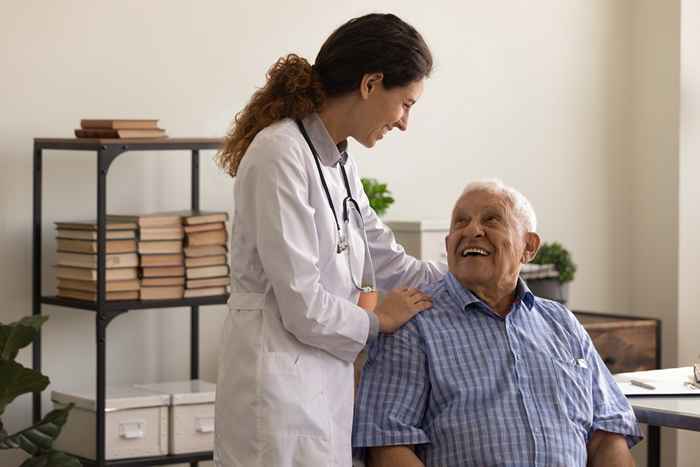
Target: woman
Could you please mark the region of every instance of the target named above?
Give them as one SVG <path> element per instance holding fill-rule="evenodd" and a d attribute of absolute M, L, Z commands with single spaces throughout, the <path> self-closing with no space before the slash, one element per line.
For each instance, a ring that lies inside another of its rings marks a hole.
<path fill-rule="evenodd" d="M 353 362 L 366 343 L 379 332 L 392 332 L 417 313 L 429 307 L 431 298 L 414 289 L 395 289 L 371 312 L 356 305 L 361 291 L 371 292 L 375 282 L 381 290 L 419 285 L 442 277 L 443 268 L 408 257 L 369 206 L 354 162 L 345 152 L 348 136 L 369 148 L 394 128 L 406 130 L 411 106 L 416 102 L 432 66 L 431 54 L 419 33 L 394 15 L 371 14 L 351 20 L 335 31 L 323 45 L 313 66 L 295 54 L 282 58 L 269 70 L 266 85 L 254 94 L 248 105 L 239 113 L 219 155 L 219 163 L 236 179 L 231 249 L 232 291 L 221 345 L 216 406 L 215 462 L 221 467 L 350 466 L 353 392 Z"/>

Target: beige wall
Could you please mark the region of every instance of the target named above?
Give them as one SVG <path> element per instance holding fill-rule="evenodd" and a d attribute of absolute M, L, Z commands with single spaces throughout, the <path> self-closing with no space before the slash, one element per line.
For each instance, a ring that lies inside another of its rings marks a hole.
<path fill-rule="evenodd" d="M 621 194 L 629 208 L 629 229 L 623 234 L 631 249 L 626 275 L 630 278 L 630 310 L 638 314 L 663 319 L 663 362 L 665 366 L 676 366 L 678 353 L 677 287 L 678 283 L 678 145 L 680 50 L 680 2 L 634 1 L 632 12 L 633 30 L 632 70 L 630 83 L 633 93 L 629 115 L 632 126 L 630 137 L 632 150 L 624 163 L 623 176 L 630 190 Z M 675 465 L 676 451 L 676 430 L 662 430 L 662 465 Z M 644 442 L 638 451 L 642 455 L 647 446 Z"/>
<path fill-rule="evenodd" d="M 676 212 L 678 159 L 656 157 L 677 151 L 674 126 L 678 75 L 678 1 L 593 0 L 585 2 L 511 1 L 410 2 L 391 0 L 381 3 L 381 10 L 396 12 L 419 28 L 434 50 L 436 69 L 413 113 L 407 134 L 392 134 L 371 152 L 351 144 L 364 174 L 386 180 L 398 200 L 386 217 L 395 219 L 446 218 L 455 197 L 469 179 L 496 176 L 521 189 L 535 203 L 544 240 L 559 240 L 570 249 L 580 268 L 572 288 L 572 308 L 660 316 L 666 321 L 666 361 L 675 357 L 676 304 L 692 303 L 676 292 L 674 236 L 680 234 L 680 252 L 688 229 L 675 227 L 674 217 L 691 218 Z M 377 3 L 361 0 L 340 6 L 332 2 L 139 1 L 103 2 L 75 1 L 51 2 L 7 1 L 0 8 L 2 86 L 0 90 L 0 213 L 0 296 L 4 301 L 0 320 L 9 321 L 31 312 L 31 146 L 33 136 L 70 136 L 81 117 L 157 117 L 172 136 L 217 136 L 223 134 L 233 113 L 240 109 L 264 77 L 265 70 L 280 55 L 293 51 L 313 59 L 323 38 L 347 18 L 378 9 Z M 108 329 L 108 383 L 120 384 L 188 377 L 188 316 L 185 309 L 130 313 L 115 320 Z M 112 168 L 108 183 L 110 211 L 142 211 L 182 208 L 188 206 L 188 159 L 186 155 L 133 153 L 120 157 Z M 95 166 L 92 154 L 50 153 L 44 163 L 44 264 L 53 262 L 52 222 L 95 216 Z M 51 318 L 44 332 L 44 368 L 55 388 L 94 382 L 94 322 L 89 312 L 45 306 Z M 232 182 L 218 171 L 206 153 L 202 170 L 202 207 L 227 210 L 231 205 Z M 213 380 L 223 306 L 202 310 L 202 377 Z M 5 417 L 10 429 L 23 427 L 30 420 L 29 398 L 13 403 Z M 42 273 L 47 294 L 55 286 L 49 267 Z M 688 332 L 678 335 L 684 354 Z M 647 293 L 660 283 L 658 294 Z"/>
<path fill-rule="evenodd" d="M 700 217 L 698 209 L 700 202 L 700 187 L 697 176 L 700 172 L 700 110 L 700 5 L 697 1 L 682 0 L 681 38 L 680 97 L 681 106 L 680 119 L 679 203 L 678 326 L 678 363 L 683 366 L 700 361 L 700 345 L 698 335 L 700 328 L 700 314 L 697 307 L 700 302 L 700 290 L 698 286 L 698 272 L 700 268 L 700 249 L 697 244 L 700 237 Z M 679 432 L 679 442 L 678 455 L 679 465 L 696 465 L 700 456 L 700 433 L 687 432 Z"/>

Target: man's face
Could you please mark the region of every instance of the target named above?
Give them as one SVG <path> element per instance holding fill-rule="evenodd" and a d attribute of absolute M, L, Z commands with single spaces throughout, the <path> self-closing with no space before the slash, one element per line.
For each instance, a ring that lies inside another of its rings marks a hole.
<path fill-rule="evenodd" d="M 477 289 L 501 290 L 515 287 L 521 265 L 532 259 L 540 242 L 536 234 L 527 232 L 513 214 L 511 205 L 503 196 L 485 191 L 474 191 L 460 197 L 453 211 L 450 232 L 446 241 L 449 270 L 464 287 L 472 290 Z M 537 237 L 536 243 L 532 236 Z"/>

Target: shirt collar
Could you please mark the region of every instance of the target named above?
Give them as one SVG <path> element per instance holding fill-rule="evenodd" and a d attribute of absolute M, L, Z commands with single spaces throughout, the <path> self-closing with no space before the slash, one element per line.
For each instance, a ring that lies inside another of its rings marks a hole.
<path fill-rule="evenodd" d="M 318 113 L 315 112 L 303 118 L 302 122 L 306 131 L 318 154 L 321 163 L 325 166 L 333 167 L 339 162 L 344 165 L 347 159 L 347 139 L 336 145 L 329 134 L 326 127 Z"/>
<path fill-rule="evenodd" d="M 483 303 L 482 300 L 461 284 L 452 273 L 448 273 L 445 277 L 447 288 L 450 294 L 457 299 L 461 309 L 465 309 L 469 306 L 476 303 Z M 523 279 L 519 277 L 516 287 L 516 298 L 515 303 L 522 302 L 526 309 L 531 309 L 534 303 L 534 296 Z"/>

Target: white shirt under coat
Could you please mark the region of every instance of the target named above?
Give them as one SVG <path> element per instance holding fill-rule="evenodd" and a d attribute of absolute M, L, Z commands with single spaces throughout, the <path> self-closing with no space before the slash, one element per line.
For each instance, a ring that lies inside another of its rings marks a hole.
<path fill-rule="evenodd" d="M 353 398 L 353 361 L 366 343 L 370 330 L 369 314 L 356 305 L 359 293 L 350 276 L 347 254 L 360 281 L 365 255 L 360 233 L 350 231 L 351 250 L 337 254 L 337 228 L 310 149 L 293 120 L 285 119 L 262 130 L 254 139 L 240 165 L 234 187 L 234 210 L 231 244 L 232 289 L 228 316 L 222 335 L 217 393 L 215 460 L 218 466 L 351 466 L 350 442 Z M 353 160 L 334 144 L 318 114 L 311 114 L 302 121 L 318 153 L 339 221 L 342 225 L 342 202 L 347 193 L 338 164 L 345 164 L 353 198 L 359 203 L 376 272 L 377 287 L 382 291 L 398 287 L 416 287 L 443 277 L 446 267 L 409 257 L 370 207 Z"/>

